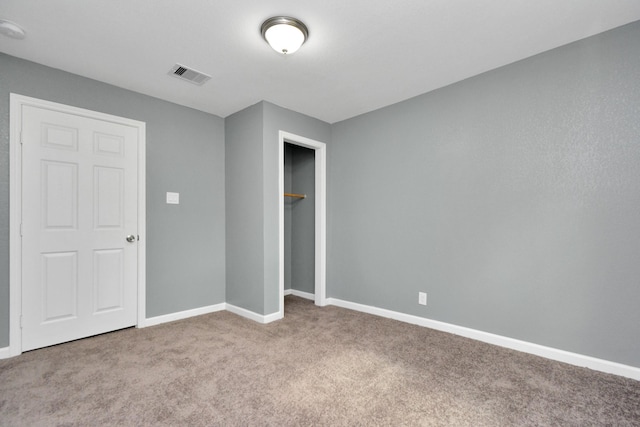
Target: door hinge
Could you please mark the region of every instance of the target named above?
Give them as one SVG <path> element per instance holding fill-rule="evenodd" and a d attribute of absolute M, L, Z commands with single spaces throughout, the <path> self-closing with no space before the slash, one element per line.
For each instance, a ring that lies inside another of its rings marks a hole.
<path fill-rule="evenodd" d="M 21 130 L 19 136 L 19 141 L 22 146 L 23 143 L 23 134 Z"/>
<path fill-rule="evenodd" d="M 22 330 L 23 326 L 23 317 L 24 316 L 20 315 L 19 324 L 20 322 L 20 327 Z"/>
<path fill-rule="evenodd" d="M 20 236 L 23 237 L 23 223 L 20 223 Z"/>

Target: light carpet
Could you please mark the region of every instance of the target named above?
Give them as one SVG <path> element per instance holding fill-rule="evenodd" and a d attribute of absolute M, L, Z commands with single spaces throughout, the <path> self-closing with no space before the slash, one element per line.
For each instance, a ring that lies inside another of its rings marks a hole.
<path fill-rule="evenodd" d="M 0 360 L 0 426 L 97 426 L 101 425 L 198 426 L 636 426 L 640 426 L 640 382 L 580 368 L 437 331 L 336 307 L 320 308 L 306 300 L 289 295 L 285 303 L 285 319 L 264 326 L 224 311 L 143 329 L 128 329 L 30 352 L 11 359 Z"/>

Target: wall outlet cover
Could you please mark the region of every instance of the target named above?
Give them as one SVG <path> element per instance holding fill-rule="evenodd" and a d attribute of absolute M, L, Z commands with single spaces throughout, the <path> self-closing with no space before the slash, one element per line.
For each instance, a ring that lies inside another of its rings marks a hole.
<path fill-rule="evenodd" d="M 419 304 L 422 305 L 427 305 L 427 294 L 424 292 L 419 292 Z"/>

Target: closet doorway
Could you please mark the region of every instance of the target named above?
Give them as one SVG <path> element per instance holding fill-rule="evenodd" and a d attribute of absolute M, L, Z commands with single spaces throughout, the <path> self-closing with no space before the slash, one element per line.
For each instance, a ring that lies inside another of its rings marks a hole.
<path fill-rule="evenodd" d="M 285 294 L 296 294 L 313 300 L 317 306 L 326 306 L 326 144 L 280 130 L 279 135 L 279 316 L 284 317 L 285 282 L 288 286 Z"/>

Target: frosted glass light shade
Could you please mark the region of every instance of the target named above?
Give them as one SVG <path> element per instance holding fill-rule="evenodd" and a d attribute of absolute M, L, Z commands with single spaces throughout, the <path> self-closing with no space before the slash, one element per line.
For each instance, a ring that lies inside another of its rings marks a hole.
<path fill-rule="evenodd" d="M 299 29 L 286 24 L 281 24 L 270 27 L 265 33 L 265 38 L 273 49 L 279 53 L 288 54 L 293 53 L 298 50 L 304 41 L 304 35 Z"/>
<path fill-rule="evenodd" d="M 263 23 L 261 31 L 264 38 L 275 51 L 282 54 L 291 54 L 298 50 L 308 37 L 308 31 L 305 25 L 300 21 L 294 18 L 286 17 L 273 17 Z"/>
<path fill-rule="evenodd" d="M 25 38 L 25 31 L 17 24 L 8 20 L 0 19 L 0 33 L 6 36 L 11 38 L 20 40 Z"/>

